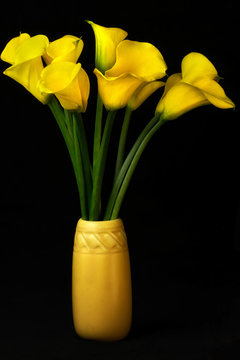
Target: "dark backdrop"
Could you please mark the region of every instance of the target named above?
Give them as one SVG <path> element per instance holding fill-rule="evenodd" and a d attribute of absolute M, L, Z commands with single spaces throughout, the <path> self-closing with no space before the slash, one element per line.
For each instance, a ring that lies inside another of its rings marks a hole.
<path fill-rule="evenodd" d="M 56 124 L 47 107 L 42 105 L 13 80 L 1 75 L 1 185 L 0 189 L 1 273 L 1 325 L 2 331 L 0 351 L 2 359 L 119 359 L 128 356 L 132 359 L 234 359 L 240 348 L 240 315 L 239 268 L 240 230 L 239 157 L 240 153 L 239 134 L 238 46 L 239 28 L 239 11 L 232 1 L 216 3 L 210 1 L 160 2 L 151 1 L 142 2 L 83 2 L 70 0 L 66 2 L 22 2 L 1 5 L 0 44 L 1 51 L 7 42 L 21 31 L 34 35 L 41 33 L 53 40 L 66 34 L 82 36 L 85 44 L 81 60 L 91 79 L 93 89 L 85 121 L 91 133 L 93 119 L 94 89 L 94 38 L 91 28 L 83 20 L 88 19 L 103 25 L 121 27 L 129 32 L 128 39 L 152 42 L 162 53 L 168 66 L 168 74 L 180 71 L 181 58 L 191 51 L 202 52 L 212 61 L 223 79 L 221 83 L 227 94 L 237 105 L 236 110 L 220 110 L 210 106 L 195 110 L 164 126 L 149 144 L 136 170 L 121 211 L 128 237 L 132 267 L 134 316 L 132 330 L 128 338 L 118 343 L 106 344 L 81 340 L 74 333 L 71 315 L 71 262 L 73 239 L 76 223 L 80 215 L 76 186 L 68 154 Z M 128 147 L 133 142 L 138 132 L 151 117 L 160 95 L 160 90 L 134 114 L 129 132 Z M 105 190 L 107 190 L 111 168 L 111 159 L 109 159 Z M 120 117 L 116 120 L 115 135 L 119 131 Z M 1 72 L 7 67 L 1 61 Z"/>

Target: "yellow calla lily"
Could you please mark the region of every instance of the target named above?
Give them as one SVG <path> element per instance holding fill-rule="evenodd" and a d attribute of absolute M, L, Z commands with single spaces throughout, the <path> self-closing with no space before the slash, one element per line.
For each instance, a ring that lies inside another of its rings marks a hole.
<path fill-rule="evenodd" d="M 77 110 L 81 112 L 85 112 L 86 111 L 90 88 L 89 78 L 86 72 L 82 68 L 80 63 L 75 64 L 71 62 L 54 62 L 46 67 L 41 74 L 41 79 L 39 83 L 39 89 L 42 93 L 49 94 L 54 94 L 58 99 L 64 109 L 69 110 Z"/>
<path fill-rule="evenodd" d="M 231 99 L 227 97 L 223 89 L 216 80 L 219 79 L 217 71 L 211 62 L 202 54 L 193 52 L 184 57 L 182 61 L 182 73 L 175 74 L 169 77 L 166 84 L 164 93 L 157 106 L 156 111 L 162 114 L 162 117 L 166 120 L 176 119 L 178 117 L 194 108 L 204 105 L 211 104 L 219 108 L 225 109 L 230 108 L 234 108 L 235 106 Z"/>
<path fill-rule="evenodd" d="M 152 81 L 164 77 L 167 67 L 162 55 L 158 49 L 153 45 L 149 43 L 145 42 L 141 42 L 128 40 L 124 40 L 117 46 L 116 51 L 116 61 L 112 68 L 105 72 L 106 76 L 111 77 L 116 77 L 124 73 L 131 73 L 136 75 L 140 78 L 142 78 L 146 81 Z"/>
<path fill-rule="evenodd" d="M 165 120 L 172 120 L 193 109 L 200 106 L 209 104 L 209 102 L 201 91 L 195 87 L 189 84 L 185 83 L 180 80 L 178 83 L 176 83 L 171 87 L 168 86 L 168 90 L 162 97 L 157 107 L 156 112 L 160 112 Z M 171 75 L 166 83 L 166 87 L 168 85 L 168 81 L 171 81 Z"/>
<path fill-rule="evenodd" d="M 119 28 L 107 27 L 102 26 L 95 23 L 91 21 L 86 21 L 91 25 L 94 32 L 95 38 L 96 47 L 95 54 L 95 64 L 96 68 L 104 74 L 106 70 L 110 69 L 114 64 L 116 60 L 116 48 L 120 42 L 126 38 L 128 34 L 127 32 Z"/>
<path fill-rule="evenodd" d="M 119 109 L 125 107 L 130 99 L 133 95 L 137 88 L 143 84 L 143 80 L 139 78 L 132 74 L 126 73 L 114 78 L 110 78 L 105 76 L 98 70 L 94 68 L 94 74 L 96 75 L 98 82 L 98 91 L 104 104 L 108 111 L 109 110 Z"/>
<path fill-rule="evenodd" d="M 13 65 L 15 61 L 17 49 L 22 42 L 30 38 L 30 35 L 26 33 L 22 33 L 17 37 L 15 37 L 8 42 L 1 54 L 1 60 Z"/>
<path fill-rule="evenodd" d="M 68 61 L 76 63 L 83 49 L 84 44 L 82 40 L 82 39 L 79 38 L 75 36 L 70 35 L 66 35 L 50 43 L 46 50 L 46 52 L 43 56 L 44 60 L 45 61 L 47 65 L 53 62 L 62 61 Z"/>
<path fill-rule="evenodd" d="M 116 49 L 116 61 L 112 68 L 106 71 L 105 75 L 100 72 L 99 70 L 95 69 L 94 72 L 98 80 L 98 90 L 102 100 L 106 108 L 111 110 L 125 107 L 134 94 L 135 91 L 140 87 L 142 87 L 148 83 L 165 76 L 165 72 L 167 67 L 163 58 L 159 50 L 151 44 L 127 40 L 120 42 Z M 153 92 L 149 91 L 149 96 Z M 152 85 L 152 91 L 153 89 L 155 85 Z M 147 90 L 144 94 L 147 95 Z"/>
<path fill-rule="evenodd" d="M 6 46 L 1 55 L 1 58 L 5 61 L 9 62 L 13 65 L 5 70 L 4 74 L 10 77 L 22 85 L 40 101 L 45 104 L 48 100 L 48 96 L 41 94 L 37 87 L 38 82 L 40 78 L 40 75 L 43 69 L 43 65 L 41 57 L 45 52 L 49 42 L 47 37 L 43 35 L 38 35 L 31 37 L 27 34 L 22 34 L 17 38 L 12 39 Z"/>
<path fill-rule="evenodd" d="M 210 79 L 216 79 L 218 78 L 218 74 L 216 69 L 212 63 L 207 59 L 207 57 L 200 53 L 194 52 L 190 53 L 184 57 L 181 64 L 182 76 L 185 82 L 192 83 L 197 79 L 201 77 L 206 77 Z"/>

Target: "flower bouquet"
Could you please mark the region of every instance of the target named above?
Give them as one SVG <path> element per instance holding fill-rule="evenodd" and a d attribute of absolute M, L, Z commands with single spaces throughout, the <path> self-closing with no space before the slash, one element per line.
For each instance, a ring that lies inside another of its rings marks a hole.
<path fill-rule="evenodd" d="M 131 287 L 130 270 L 126 236 L 122 222 L 119 218 L 119 212 L 126 192 L 134 171 L 145 148 L 152 137 L 166 121 L 175 119 L 193 108 L 210 104 L 222 109 L 234 108 L 234 104 L 226 95 L 219 83 L 220 78 L 213 64 L 201 53 L 191 52 L 182 59 L 181 72 L 168 76 L 166 82 L 161 81 L 166 75 L 167 66 L 160 51 L 151 43 L 128 40 L 126 31 L 119 28 L 109 28 L 87 21 L 95 33 L 95 67 L 94 72 L 98 85 L 93 140 L 89 147 L 85 131 L 86 122 L 83 116 L 87 109 L 90 87 L 89 77 L 79 61 L 84 45 L 83 39 L 69 34 L 51 42 L 44 34 L 31 37 L 28 33 L 22 33 L 8 42 L 1 55 L 1 59 L 11 65 L 3 73 L 20 83 L 42 103 L 48 105 L 56 120 L 66 144 L 74 170 L 80 200 L 81 218 L 78 223 L 74 242 L 73 263 L 73 315 L 75 328 L 78 334 L 86 338 L 106 340 L 114 340 L 122 338 L 128 333 L 131 323 Z M 143 104 L 145 100 L 161 88 L 162 94 L 151 118 L 137 136 L 129 152 L 126 154 L 125 148 L 130 120 L 133 112 Z M 109 192 L 107 204 L 102 204 L 102 187 L 110 140 L 117 110 L 125 108 L 121 131 L 119 135 L 115 167 L 112 177 L 112 187 Z"/>

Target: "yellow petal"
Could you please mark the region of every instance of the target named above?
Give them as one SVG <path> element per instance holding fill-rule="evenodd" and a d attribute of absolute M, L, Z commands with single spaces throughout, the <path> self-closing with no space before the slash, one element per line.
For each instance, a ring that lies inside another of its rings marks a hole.
<path fill-rule="evenodd" d="M 69 86 L 62 90 L 56 93 L 55 94 L 64 109 L 71 110 L 76 110 L 81 112 L 85 112 L 86 111 L 89 94 L 90 85 L 88 76 L 84 69 L 80 68 L 80 70 L 78 74 L 74 79 L 69 85 Z"/>
<path fill-rule="evenodd" d="M 98 91 L 103 102 L 107 110 L 113 110 L 125 107 L 132 96 L 139 86 L 141 86 L 144 82 L 143 80 L 138 78 L 131 74 L 124 74 L 118 77 L 112 78 L 107 77 L 102 74 L 98 69 L 95 69 L 94 72 L 97 77 L 98 83 Z"/>
<path fill-rule="evenodd" d="M 14 64 L 15 61 L 16 51 L 20 44 L 24 41 L 30 38 L 30 35 L 26 33 L 23 33 L 19 35 L 21 36 L 15 37 L 8 42 L 1 54 L 1 59 L 6 62 L 12 64 Z"/>
<path fill-rule="evenodd" d="M 10 77 L 21 84 L 23 86 L 33 95 L 41 102 L 44 104 L 48 101 L 48 94 L 42 94 L 37 87 L 43 67 L 41 57 L 37 57 L 33 59 L 10 67 L 5 70 L 4 74 Z"/>
<path fill-rule="evenodd" d="M 195 86 L 202 90 L 207 99 L 215 106 L 222 109 L 233 108 L 235 107 L 235 105 L 230 98 L 227 97 L 222 87 L 215 81 L 211 79 L 204 77 L 199 79 L 195 82 Z"/>
<path fill-rule="evenodd" d="M 152 81 L 164 77 L 167 67 L 164 60 L 162 55 L 158 49 L 150 43 L 133 41 L 128 40 L 124 40 L 117 46 L 116 53 L 116 62 L 113 67 L 106 72 L 106 76 L 117 77 L 124 73 L 131 73 L 147 81 Z"/>
<path fill-rule="evenodd" d="M 89 78 L 87 74 L 83 68 L 81 68 L 79 73 L 78 76 L 78 80 L 80 91 L 81 89 L 82 105 L 80 111 L 83 112 L 85 112 L 87 108 L 88 101 L 90 90 L 90 83 Z"/>
<path fill-rule="evenodd" d="M 71 83 L 78 73 L 81 67 L 80 63 L 76 64 L 68 62 L 63 62 L 59 63 L 55 63 L 51 64 L 44 68 L 41 74 L 41 80 L 39 84 L 39 87 L 41 91 L 46 93 L 53 94 L 67 87 Z"/>
<path fill-rule="evenodd" d="M 153 81 L 155 82 L 145 83 L 136 90 L 133 95 L 130 99 L 128 105 L 132 110 L 136 110 L 139 106 L 141 106 L 144 101 L 156 91 L 156 90 L 165 85 L 165 83 L 160 81 Z"/>
<path fill-rule="evenodd" d="M 90 86 L 88 77 L 85 71 L 81 67 L 79 63 L 75 64 L 71 62 L 56 62 L 47 66 L 42 72 L 41 76 L 41 80 L 39 84 L 39 88 L 41 92 L 51 94 L 55 94 L 60 102 L 64 109 L 70 110 L 74 110 L 85 111 L 86 109 Z"/>
<path fill-rule="evenodd" d="M 40 101 L 43 103 L 46 103 L 48 99 L 48 95 L 42 95 L 39 91 L 37 87 L 40 77 L 41 72 L 43 69 L 43 65 L 41 57 L 44 53 L 49 42 L 47 37 L 43 35 L 38 35 L 31 38 L 25 35 L 25 39 L 15 48 L 15 51 L 13 51 L 14 46 L 10 52 L 12 58 L 14 55 L 14 65 L 5 70 L 4 74 L 12 78 L 18 82 L 22 85 Z"/>
<path fill-rule="evenodd" d="M 165 120 L 172 120 L 177 118 L 183 114 L 195 108 L 200 106 L 209 104 L 209 102 L 202 91 L 193 86 L 180 81 L 170 88 L 166 94 L 161 98 L 158 104 L 156 109 L 156 113 L 160 112 Z"/>
<path fill-rule="evenodd" d="M 16 51 L 14 64 L 19 64 L 32 59 L 42 56 L 45 52 L 49 42 L 47 37 L 43 35 L 36 35 L 36 36 L 29 38 L 24 41 L 17 47 Z"/>
<path fill-rule="evenodd" d="M 183 81 L 192 84 L 200 77 L 209 77 L 210 79 L 214 79 L 218 77 L 218 75 L 217 71 L 212 63 L 205 56 L 200 53 L 195 52 L 191 52 L 183 58 L 182 63 L 182 77 Z"/>
<path fill-rule="evenodd" d="M 46 63 L 46 64 L 50 64 L 53 60 L 55 62 L 58 61 L 68 61 L 76 63 L 82 51 L 83 47 L 83 42 L 80 38 L 70 35 L 66 35 L 61 38 L 51 42 L 47 48 L 46 52 L 43 57 Z"/>
<path fill-rule="evenodd" d="M 112 67 L 115 62 L 116 58 L 116 48 L 119 43 L 127 37 L 127 32 L 119 28 L 106 27 L 96 24 L 91 21 L 86 21 L 91 25 L 95 35 L 96 50 L 95 51 L 95 67 L 99 70 L 104 74 L 106 70 Z"/>
<path fill-rule="evenodd" d="M 181 73 L 176 73 L 168 77 L 166 84 L 165 82 L 165 87 L 163 95 L 164 97 L 165 95 L 170 89 L 172 87 L 180 81 L 182 80 L 182 76 Z"/>

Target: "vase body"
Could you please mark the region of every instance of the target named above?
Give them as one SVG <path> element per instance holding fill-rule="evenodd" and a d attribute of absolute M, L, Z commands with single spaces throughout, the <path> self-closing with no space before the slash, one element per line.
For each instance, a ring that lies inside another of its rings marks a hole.
<path fill-rule="evenodd" d="M 106 221 L 87 221 L 80 219 L 77 225 L 74 242 L 72 269 L 72 294 L 73 320 L 76 333 L 83 338 L 104 341 L 110 341 L 119 340 L 125 337 L 130 330 L 132 317 L 132 296 L 130 266 L 129 253 L 127 244 L 127 240 L 123 224 L 121 219 Z"/>

